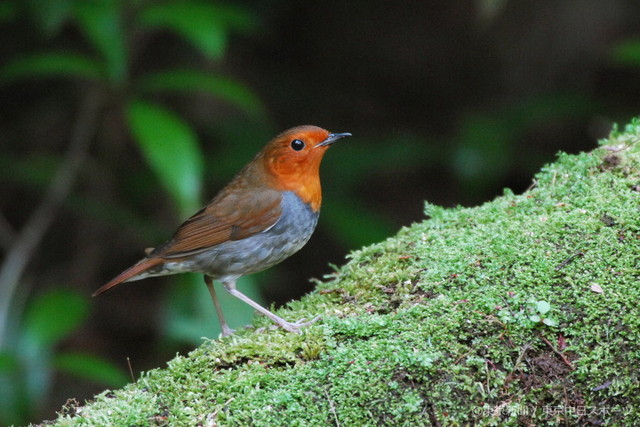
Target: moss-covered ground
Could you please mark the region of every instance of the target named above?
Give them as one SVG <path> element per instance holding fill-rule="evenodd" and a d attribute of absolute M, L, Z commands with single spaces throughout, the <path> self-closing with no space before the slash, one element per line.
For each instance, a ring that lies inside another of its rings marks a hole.
<path fill-rule="evenodd" d="M 84 406 L 67 406 L 54 423 L 60 426 L 228 425 L 285 426 L 443 425 L 631 425 L 640 422 L 640 147 L 640 122 L 634 122 L 589 153 L 574 155 L 560 154 L 556 162 L 543 168 L 528 191 L 518 196 L 509 192 L 479 207 L 448 209 L 426 205 L 427 220 L 406 228 L 388 240 L 351 254 L 349 262 L 317 286 L 317 291 L 281 309 L 278 314 L 290 320 L 320 315 L 322 319 L 299 336 L 278 330 L 245 330 L 227 339 L 206 341 L 186 357 L 178 356 L 165 368 L 146 372 L 138 381 L 120 390 L 106 391 Z M 270 325 L 266 318 L 256 318 L 256 327 Z"/>

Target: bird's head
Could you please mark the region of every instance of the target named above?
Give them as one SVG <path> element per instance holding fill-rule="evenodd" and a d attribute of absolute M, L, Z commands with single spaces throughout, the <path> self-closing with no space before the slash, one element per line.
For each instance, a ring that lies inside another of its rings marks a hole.
<path fill-rule="evenodd" d="M 290 129 L 282 133 L 269 142 L 260 154 L 266 170 L 273 179 L 273 183 L 278 189 L 293 191 L 304 201 L 310 204 L 313 210 L 319 210 L 321 199 L 321 193 L 319 177 L 319 167 L 324 154 L 330 145 L 339 139 L 351 135 L 350 133 L 333 133 L 315 126 L 305 125 Z"/>

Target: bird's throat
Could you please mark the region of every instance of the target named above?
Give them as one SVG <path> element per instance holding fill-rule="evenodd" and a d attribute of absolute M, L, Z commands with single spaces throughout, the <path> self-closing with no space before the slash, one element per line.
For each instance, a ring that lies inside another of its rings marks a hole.
<path fill-rule="evenodd" d="M 314 212 L 318 212 L 320 208 L 322 199 L 321 187 L 319 175 L 320 158 L 317 162 L 295 163 L 272 163 L 270 169 L 271 174 L 273 178 L 273 186 L 278 189 L 284 191 L 291 191 L 297 195 L 302 201 L 309 205 Z"/>

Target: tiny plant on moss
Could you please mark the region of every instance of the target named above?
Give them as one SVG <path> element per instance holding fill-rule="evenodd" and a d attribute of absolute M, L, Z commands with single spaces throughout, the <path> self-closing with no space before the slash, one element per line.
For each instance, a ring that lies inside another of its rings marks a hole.
<path fill-rule="evenodd" d="M 550 327 L 555 327 L 559 324 L 554 318 L 547 315 L 551 310 L 551 305 L 549 302 L 532 298 L 525 302 L 516 295 L 513 295 L 507 306 L 500 309 L 499 316 L 502 322 L 507 323 L 514 323 L 527 328 L 532 328 L 542 324 Z"/>
<path fill-rule="evenodd" d="M 555 327 L 558 323 L 555 319 L 546 316 L 551 309 L 551 304 L 546 301 L 531 301 L 529 304 L 529 310 L 531 314 L 529 316 L 529 320 L 537 324 L 543 324 L 550 327 Z"/>

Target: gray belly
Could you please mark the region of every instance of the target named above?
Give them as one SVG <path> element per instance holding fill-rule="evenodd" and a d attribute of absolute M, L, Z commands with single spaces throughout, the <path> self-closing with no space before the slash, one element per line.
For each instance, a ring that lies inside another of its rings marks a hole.
<path fill-rule="evenodd" d="M 169 274 L 188 271 L 202 273 L 222 281 L 234 280 L 241 276 L 258 272 L 268 268 L 282 261 L 292 255 L 304 246 L 312 234 L 316 226 L 319 214 L 313 211 L 292 192 L 284 192 L 281 203 L 282 213 L 281 218 L 269 229 L 242 240 L 225 242 L 211 249 L 191 256 L 188 261 L 167 263 L 163 266 L 163 272 L 158 274 Z"/>

